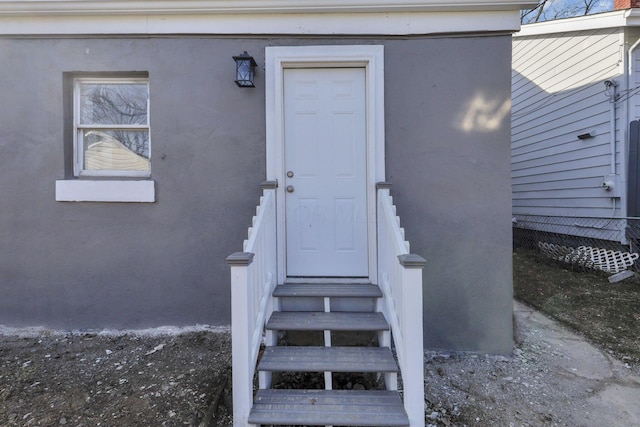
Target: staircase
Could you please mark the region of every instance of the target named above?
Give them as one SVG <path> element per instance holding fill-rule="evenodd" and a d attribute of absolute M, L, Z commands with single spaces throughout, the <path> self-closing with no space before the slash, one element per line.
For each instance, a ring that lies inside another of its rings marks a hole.
<path fill-rule="evenodd" d="M 376 232 L 375 247 L 377 262 L 371 274 L 372 284 L 277 284 L 284 270 L 278 267 L 282 254 L 278 255 L 276 181 L 267 181 L 262 185 L 263 191 L 241 252 L 232 253 L 226 260 L 231 269 L 231 318 L 233 374 L 233 419 L 235 427 L 261 425 L 409 426 L 425 427 L 424 402 L 422 320 L 422 271 L 426 261 L 421 257 L 411 253 L 390 195 L 388 183 L 377 183 Z M 323 372 L 324 390 L 309 389 L 285 390 L 272 387 L 273 372 Z M 370 373 L 384 379 L 382 386 L 375 390 L 341 390 L 332 383 L 336 373 Z M 370 333 L 375 336 L 376 347 L 334 345 L 336 334 Z M 319 342 L 304 346 L 278 345 L 281 334 L 314 333 L 323 336 Z M 402 395 L 397 390 L 398 372 L 402 372 L 403 384 Z M 254 375 L 258 372 L 259 390 L 254 393 Z M 260 355 L 262 343 L 267 346 Z M 395 354 L 391 353 L 392 342 Z"/>
<path fill-rule="evenodd" d="M 329 425 L 352 426 L 409 426 L 409 421 L 397 388 L 397 364 L 389 347 L 355 346 L 332 346 L 332 332 L 371 332 L 381 336 L 377 341 L 383 342 L 388 341 L 389 325 L 382 313 L 373 311 L 331 311 L 331 304 L 335 301 L 356 300 L 362 305 L 363 300 L 382 298 L 382 293 L 377 286 L 368 284 L 286 284 L 277 286 L 273 294 L 277 301 L 276 306 L 283 307 L 282 300 L 286 300 L 290 306 L 296 306 L 296 300 L 320 300 L 325 311 L 274 311 L 266 323 L 266 329 L 272 334 L 294 331 L 322 331 L 324 336 L 324 346 L 269 346 L 265 348 L 257 368 L 260 373 L 287 372 L 324 372 L 325 390 L 291 389 L 269 389 L 270 375 L 261 375 L 260 389 L 257 393 L 248 419 L 249 423 L 267 425 Z M 345 373 L 375 373 L 384 376 L 385 390 L 333 390 L 333 373 Z"/>

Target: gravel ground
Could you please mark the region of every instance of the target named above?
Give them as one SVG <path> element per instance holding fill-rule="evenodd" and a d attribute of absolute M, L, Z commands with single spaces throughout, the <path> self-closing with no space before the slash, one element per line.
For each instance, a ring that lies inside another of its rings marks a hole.
<path fill-rule="evenodd" d="M 515 304 L 516 346 L 510 357 L 466 354 L 448 354 L 428 353 L 425 362 L 425 393 L 427 426 L 516 426 L 619 427 L 640 426 L 640 369 L 616 359 L 611 352 L 604 352 L 589 344 L 585 339 L 523 304 Z"/>
<path fill-rule="evenodd" d="M 230 338 L 228 332 L 203 328 L 197 331 L 140 331 L 133 333 L 58 333 L 50 331 L 30 331 L 0 330 L 0 426 L 230 426 Z M 427 353 L 425 360 L 425 415 L 428 426 L 619 426 L 640 425 L 640 413 L 634 425 L 634 414 L 621 414 L 619 405 L 604 405 L 596 396 L 603 385 L 602 380 L 582 374 L 572 367 L 571 355 L 559 344 L 550 339 L 544 328 L 562 331 L 581 345 L 589 345 L 551 321 L 527 320 L 527 316 L 542 316 L 518 304 L 526 322 L 518 321 L 517 345 L 512 356 L 486 356 L 470 354 Z M 629 385 L 632 394 L 640 385 L 628 379 L 638 373 L 637 369 L 618 361 L 609 355 L 602 355 L 605 368 L 611 370 L 607 382 L 618 380 Z M 640 398 L 639 394 L 629 396 L 636 403 Z M 589 354 L 593 348 L 578 352 Z M 619 422 L 601 422 L 608 419 Z"/>
<path fill-rule="evenodd" d="M 139 331 L 131 333 L 104 332 L 100 333 L 66 333 L 47 331 L 28 331 L 0 330 L 0 426 L 184 426 L 197 426 L 230 425 L 230 416 L 226 408 L 231 406 L 227 384 L 231 372 L 229 332 L 203 328 L 197 331 L 171 330 Z"/>
<path fill-rule="evenodd" d="M 639 280 L 611 284 L 600 275 L 572 271 L 545 263 L 530 255 L 515 253 L 514 258 L 514 284 L 516 295 L 586 335 L 577 335 L 522 304 L 515 304 L 515 348 L 512 355 L 498 356 L 428 352 L 425 357 L 425 417 L 427 426 L 522 426 L 619 427 L 640 426 L 640 374 L 638 354 L 640 319 L 637 302 Z M 203 427 L 231 425 L 232 400 L 230 386 L 231 361 L 229 329 L 198 327 L 185 329 L 163 328 L 144 331 L 63 332 L 38 329 L 13 329 L 0 327 L 0 426 L 194 426 Z M 368 383 L 357 380 L 358 386 L 369 387 Z M 600 350 L 586 340 L 598 343 Z"/>

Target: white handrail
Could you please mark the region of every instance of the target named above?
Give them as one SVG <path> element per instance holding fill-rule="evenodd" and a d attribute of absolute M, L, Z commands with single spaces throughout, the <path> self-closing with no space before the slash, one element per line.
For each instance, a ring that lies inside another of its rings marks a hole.
<path fill-rule="evenodd" d="M 379 286 L 384 296 L 382 310 L 390 324 L 391 332 L 397 355 L 403 382 L 403 402 L 412 427 L 425 427 L 424 411 L 424 387 L 422 305 L 422 269 L 425 263 L 424 259 L 411 253 L 409 243 L 404 240 L 404 231 L 400 226 L 400 221 L 396 214 L 396 210 L 391 197 L 388 185 L 381 185 L 378 190 L 377 210 L 378 236 L 378 274 Z"/>
<path fill-rule="evenodd" d="M 248 418 L 253 402 L 253 379 L 264 327 L 265 321 L 272 311 L 271 296 L 276 284 L 276 200 L 275 185 L 263 188 L 263 194 L 248 233 L 248 239 L 243 242 L 243 252 L 237 252 L 226 258 L 231 268 L 232 342 L 233 420 L 235 427 L 248 426 Z"/>

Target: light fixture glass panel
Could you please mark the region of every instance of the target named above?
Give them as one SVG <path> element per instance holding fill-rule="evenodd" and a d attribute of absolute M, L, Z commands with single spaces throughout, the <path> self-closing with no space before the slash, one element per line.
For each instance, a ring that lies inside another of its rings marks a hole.
<path fill-rule="evenodd" d="M 238 56 L 234 56 L 233 58 L 236 62 L 236 84 L 241 87 L 254 87 L 254 78 L 256 62 L 251 56 L 244 52 L 243 54 Z"/>

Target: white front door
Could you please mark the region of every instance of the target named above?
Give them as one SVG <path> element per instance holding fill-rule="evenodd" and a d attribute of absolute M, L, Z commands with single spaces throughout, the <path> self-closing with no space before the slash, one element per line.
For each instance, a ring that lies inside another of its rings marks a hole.
<path fill-rule="evenodd" d="M 365 68 L 286 68 L 284 72 L 284 137 L 286 268 L 288 278 L 323 277 L 368 278 L 369 274 L 367 199 L 367 146 Z"/>

